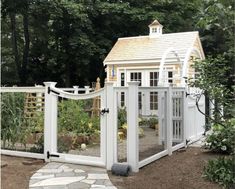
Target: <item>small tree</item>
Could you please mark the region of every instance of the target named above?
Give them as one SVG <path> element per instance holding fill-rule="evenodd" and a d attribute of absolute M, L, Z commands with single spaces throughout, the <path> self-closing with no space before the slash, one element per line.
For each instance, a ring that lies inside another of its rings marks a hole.
<path fill-rule="evenodd" d="M 221 56 L 217 56 L 216 58 L 210 57 L 204 60 L 196 61 L 193 66 L 198 74 L 195 80 L 190 80 L 190 86 L 195 87 L 202 89 L 202 93 L 197 95 L 196 102 L 197 107 L 200 112 L 204 114 L 199 108 L 198 103 L 202 95 L 206 95 L 209 101 L 214 107 L 212 111 L 212 116 L 205 114 L 210 123 L 223 125 L 227 118 L 231 118 L 232 114 L 234 99 L 232 98 L 233 90 L 232 86 L 228 86 L 228 81 L 230 77 L 230 71 L 227 61 Z"/>
<path fill-rule="evenodd" d="M 194 67 L 198 74 L 195 80 L 192 80 L 189 82 L 191 86 L 200 88 L 202 90 L 201 94 L 198 94 L 196 100 L 196 104 L 199 111 L 204 114 L 199 108 L 198 103 L 202 95 L 206 95 L 209 100 L 214 106 L 213 112 L 212 116 L 205 114 L 211 124 L 212 132 L 206 136 L 206 140 L 205 147 L 209 148 L 211 151 L 229 154 L 229 156 L 214 160 L 209 161 L 208 165 L 205 167 L 203 176 L 212 181 L 214 181 L 228 188 L 234 186 L 235 182 L 234 176 L 235 174 L 233 167 L 235 166 L 235 119 L 233 118 L 234 106 L 234 90 L 233 86 L 228 84 L 231 79 L 232 75 L 230 70 L 228 66 L 228 62 L 221 56 L 214 57 L 209 57 L 205 60 L 200 61 L 196 61 Z"/>

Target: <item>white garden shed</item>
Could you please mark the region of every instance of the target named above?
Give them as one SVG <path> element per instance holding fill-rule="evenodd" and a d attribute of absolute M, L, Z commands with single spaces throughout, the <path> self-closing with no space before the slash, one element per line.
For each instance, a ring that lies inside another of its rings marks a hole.
<path fill-rule="evenodd" d="M 126 86 L 129 81 L 140 81 L 140 87 L 144 87 L 167 86 L 171 83 L 173 86 L 184 87 L 189 77 L 190 78 L 195 78 L 195 70 L 191 67 L 194 59 L 203 59 L 205 58 L 198 31 L 171 33 L 163 34 L 163 26 L 155 19 L 149 26 L 149 35 L 145 36 L 140 36 L 119 38 L 105 59 L 103 64 L 106 66 L 107 82 L 112 81 L 118 86 Z M 143 104 L 143 106 L 139 105 L 142 115 L 157 114 L 157 98 L 156 93 L 151 92 L 146 94 L 142 93 L 139 93 L 139 104 Z M 124 93 L 120 93 L 119 98 L 119 106 L 125 106 L 126 102 Z"/>

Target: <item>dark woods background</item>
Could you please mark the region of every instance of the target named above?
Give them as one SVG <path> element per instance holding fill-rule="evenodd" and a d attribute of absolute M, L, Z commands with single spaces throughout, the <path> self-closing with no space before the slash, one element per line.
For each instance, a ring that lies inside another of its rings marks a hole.
<path fill-rule="evenodd" d="M 45 81 L 57 81 L 59 86 L 71 87 L 73 85 L 89 85 L 99 77 L 104 81 L 105 76 L 103 64 L 103 60 L 114 44 L 119 37 L 144 35 L 148 35 L 148 26 L 154 19 L 158 19 L 164 27 L 164 33 L 199 30 L 203 45 L 206 55 L 216 56 L 220 54 L 224 56 L 228 62 L 227 64 L 234 70 L 234 4 L 233 0 L 193 0 L 189 1 L 183 0 L 2 0 L 2 18 L 1 22 L 2 26 L 1 45 L 2 60 L 1 65 L 1 81 L 2 85 L 9 86 L 16 85 L 21 86 L 39 84 Z"/>

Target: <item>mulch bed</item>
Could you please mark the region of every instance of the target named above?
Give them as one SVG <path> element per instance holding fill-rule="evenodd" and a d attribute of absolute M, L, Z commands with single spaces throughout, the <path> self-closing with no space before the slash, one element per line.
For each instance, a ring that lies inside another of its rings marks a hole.
<path fill-rule="evenodd" d="M 1 189 L 27 189 L 29 185 L 29 181 L 30 177 L 34 174 L 34 172 L 41 168 L 41 167 L 45 164 L 40 161 L 37 161 L 33 164 L 30 163 L 32 159 L 28 158 L 24 158 L 16 157 L 1 155 L 1 161 L 5 163 L 3 164 L 7 164 L 7 165 L 1 168 Z"/>
<path fill-rule="evenodd" d="M 132 174 L 128 177 L 124 177 L 114 176 L 110 173 L 109 174 L 112 183 L 120 189 L 221 189 L 222 187 L 217 184 L 213 183 L 202 178 L 203 169 L 209 159 L 213 159 L 219 156 L 212 153 L 203 151 L 200 148 L 192 147 L 184 151 L 178 152 L 174 152 L 172 156 L 167 156 L 148 165 L 140 169 L 139 173 Z"/>

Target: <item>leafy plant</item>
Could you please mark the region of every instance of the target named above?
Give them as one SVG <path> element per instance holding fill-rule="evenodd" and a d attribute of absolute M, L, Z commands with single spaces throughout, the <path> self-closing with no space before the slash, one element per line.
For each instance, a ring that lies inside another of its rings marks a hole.
<path fill-rule="evenodd" d="M 204 173 L 203 177 L 204 177 L 210 180 L 218 183 L 222 185 L 226 188 L 229 188 L 235 185 L 235 174 L 234 170 L 235 164 L 235 159 L 223 157 L 215 160 L 211 160 L 209 161 L 207 166 L 204 169 Z"/>
<path fill-rule="evenodd" d="M 23 116 L 24 98 L 24 94 L 20 93 L 3 93 L 1 97 L 1 137 L 3 141 L 3 148 L 9 147 L 14 148 L 15 143 L 19 140 L 20 132 L 21 134 L 21 129 L 23 122 Z M 11 146 L 7 145 L 6 146 L 6 141 L 9 145 L 11 142 Z"/>
<path fill-rule="evenodd" d="M 27 144 L 29 137 L 33 135 L 34 134 L 32 133 L 43 132 L 43 112 L 38 112 L 38 114 L 33 118 L 25 118 L 24 116 L 24 112 L 25 94 L 23 93 L 3 93 L 1 97 L 1 128 L 2 126 L 1 138 L 3 142 L 2 147 L 4 148 L 22 150 L 20 147 L 19 149 L 16 147 L 16 143 L 23 144 L 23 145 L 26 151 L 27 149 Z"/>
<path fill-rule="evenodd" d="M 139 123 L 140 126 L 147 126 L 153 129 L 155 129 L 156 124 L 158 124 L 158 119 L 156 118 L 150 117 L 152 118 L 142 118 Z"/>
<path fill-rule="evenodd" d="M 234 152 L 235 146 L 235 119 L 230 119 L 232 120 L 227 121 L 225 125 L 223 126 L 218 124 L 214 124 L 212 127 L 212 129 L 211 133 L 207 135 L 206 140 L 205 147 L 215 152 L 225 153 L 230 154 Z"/>
<path fill-rule="evenodd" d="M 99 130 L 100 121 L 99 117 L 95 116 L 90 116 L 90 112 L 92 110 L 88 108 L 90 107 L 90 102 L 81 100 L 76 101 L 74 100 L 63 100 L 58 105 L 59 109 L 59 113 L 58 122 L 59 133 L 64 133 L 64 134 L 72 132 L 72 133 L 83 134 L 89 136 L 95 133 L 98 133 L 95 131 Z"/>
<path fill-rule="evenodd" d="M 121 129 L 123 125 L 127 123 L 127 114 L 126 107 L 122 108 L 119 108 L 118 111 L 118 129 Z"/>

